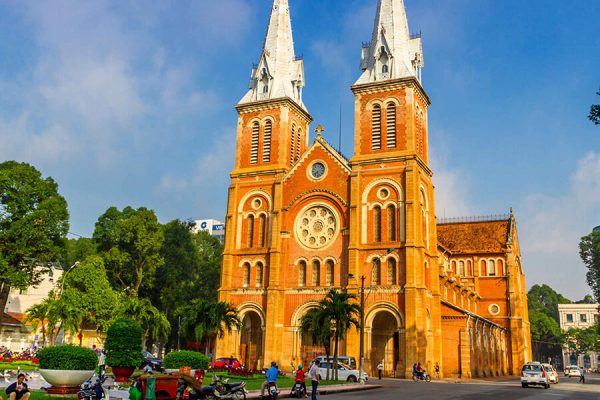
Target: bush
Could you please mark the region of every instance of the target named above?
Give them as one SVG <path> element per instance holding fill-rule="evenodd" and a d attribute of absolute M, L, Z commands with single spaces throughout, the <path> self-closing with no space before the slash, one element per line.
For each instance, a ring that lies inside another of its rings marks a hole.
<path fill-rule="evenodd" d="M 164 358 L 163 363 L 163 367 L 169 369 L 175 369 L 179 368 L 183 366 L 188 366 L 194 369 L 207 369 L 209 364 L 209 358 L 203 354 L 197 352 L 191 351 L 181 350 L 183 351 L 176 351 L 168 353 Z"/>
<path fill-rule="evenodd" d="M 41 369 L 62 370 L 94 370 L 98 364 L 98 358 L 95 352 L 91 349 L 70 345 L 63 345 L 59 346 L 52 346 L 41 349 L 37 354 Z"/>
<path fill-rule="evenodd" d="M 107 355 L 106 358 L 106 364 L 112 367 L 134 368 L 139 367 L 142 361 L 142 332 L 139 324 L 133 320 L 123 319 L 119 319 L 110 326 L 107 332 L 107 337 L 105 345 Z"/>

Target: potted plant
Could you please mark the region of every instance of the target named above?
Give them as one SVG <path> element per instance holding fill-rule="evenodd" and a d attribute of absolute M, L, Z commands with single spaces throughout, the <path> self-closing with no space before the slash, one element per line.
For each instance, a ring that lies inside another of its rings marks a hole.
<path fill-rule="evenodd" d="M 116 382 L 127 382 L 129 378 L 136 368 L 140 366 L 142 361 L 142 347 L 141 345 L 142 331 L 139 324 L 135 321 L 126 319 L 119 319 L 110 326 L 107 332 L 107 337 L 105 345 L 106 351 L 106 362 L 112 369 Z"/>
<path fill-rule="evenodd" d="M 190 367 L 192 376 L 194 374 L 194 370 L 198 369 L 207 370 L 209 363 L 209 358 L 203 354 L 192 351 L 182 350 L 180 351 L 174 351 L 169 353 L 164 357 L 163 366 L 167 372 L 173 372 L 177 371 L 182 367 Z"/>
<path fill-rule="evenodd" d="M 98 358 L 96 354 L 93 350 L 81 347 L 69 345 L 47 347 L 42 349 L 36 354 L 39 361 L 40 373 L 46 381 L 52 385 L 56 393 L 69 393 L 77 390 L 81 384 L 92 376 L 98 364 Z"/>

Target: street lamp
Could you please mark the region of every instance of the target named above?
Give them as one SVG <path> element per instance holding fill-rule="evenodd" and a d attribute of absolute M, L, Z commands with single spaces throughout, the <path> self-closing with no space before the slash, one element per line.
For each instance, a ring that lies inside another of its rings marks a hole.
<path fill-rule="evenodd" d="M 81 262 L 77 261 L 62 275 L 62 280 L 60 289 L 59 298 L 63 295 L 62 294 L 64 287 L 66 276 L 71 270 L 77 267 L 80 263 Z"/>
<path fill-rule="evenodd" d="M 366 277 L 363 273 L 359 278 L 361 282 L 360 291 L 360 307 L 361 313 L 360 330 L 359 353 L 359 382 L 364 384 L 364 336 L 365 314 L 365 287 L 364 285 Z M 386 251 L 383 255 L 377 257 L 378 260 L 392 253 L 397 248 L 391 248 Z M 375 259 L 374 257 L 371 267 L 371 276 L 375 263 Z M 352 274 L 347 274 L 348 278 L 357 278 Z"/>

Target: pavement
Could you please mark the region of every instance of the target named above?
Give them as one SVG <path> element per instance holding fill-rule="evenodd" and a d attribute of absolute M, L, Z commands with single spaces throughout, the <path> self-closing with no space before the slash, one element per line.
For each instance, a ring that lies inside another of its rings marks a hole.
<path fill-rule="evenodd" d="M 355 384 L 326 385 L 321 386 L 318 390 L 319 395 L 326 395 L 343 393 L 356 392 L 362 392 L 368 390 L 372 390 L 382 388 L 382 386 L 377 384 L 370 383 L 362 384 Z M 261 397 L 260 390 L 252 390 L 247 394 L 247 399 L 260 399 Z M 291 388 L 284 388 L 280 390 L 280 394 L 277 398 L 289 398 L 290 394 Z M 310 387 L 309 385 L 308 395 L 310 398 Z"/>

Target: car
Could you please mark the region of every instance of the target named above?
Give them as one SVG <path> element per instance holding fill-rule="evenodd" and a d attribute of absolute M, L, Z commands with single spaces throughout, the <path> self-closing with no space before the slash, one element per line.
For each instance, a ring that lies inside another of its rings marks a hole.
<path fill-rule="evenodd" d="M 541 365 L 543 365 L 547 372 L 549 377 L 549 381 L 552 383 L 557 384 L 558 382 L 558 374 L 554 367 L 550 364 L 544 363 Z"/>
<path fill-rule="evenodd" d="M 210 367 L 213 368 L 238 368 L 242 365 L 241 364 L 237 358 L 227 357 L 220 357 L 222 358 L 217 358 L 215 361 L 210 363 Z"/>
<path fill-rule="evenodd" d="M 579 367 L 574 365 L 570 365 L 572 366 L 567 366 L 564 370 L 564 372 L 565 376 L 569 378 L 574 377 L 580 377 L 581 374 L 580 371 Z"/>
<path fill-rule="evenodd" d="M 141 367 L 145 367 L 143 366 L 150 365 L 154 371 L 161 371 L 163 370 L 162 365 L 162 360 L 154 356 L 154 355 L 147 351 L 143 351 L 142 353 L 143 359 Z"/>
<path fill-rule="evenodd" d="M 542 386 L 546 389 L 550 388 L 550 383 L 548 374 L 546 370 L 542 364 L 538 362 L 530 362 L 523 365 L 521 373 L 521 384 L 523 388 L 533 385 L 538 385 Z"/>
<path fill-rule="evenodd" d="M 359 371 L 344 363 L 338 361 L 338 380 L 343 381 L 353 382 L 357 382 L 360 375 Z M 322 362 L 319 366 L 319 374 L 321 379 L 324 379 L 327 375 L 327 367 L 329 366 L 330 379 L 333 375 L 333 371 L 332 369 L 333 363 Z M 364 381 L 368 381 L 368 374 L 363 371 L 363 377 Z"/>
<path fill-rule="evenodd" d="M 357 365 L 356 360 L 354 357 L 347 356 L 341 355 L 343 356 L 338 356 L 338 361 L 348 365 L 352 367 L 353 369 L 357 369 Z M 333 356 L 329 356 L 329 358 L 326 356 L 318 356 L 311 362 L 315 363 L 313 362 L 318 359 L 321 362 L 333 362 L 334 358 Z"/>

